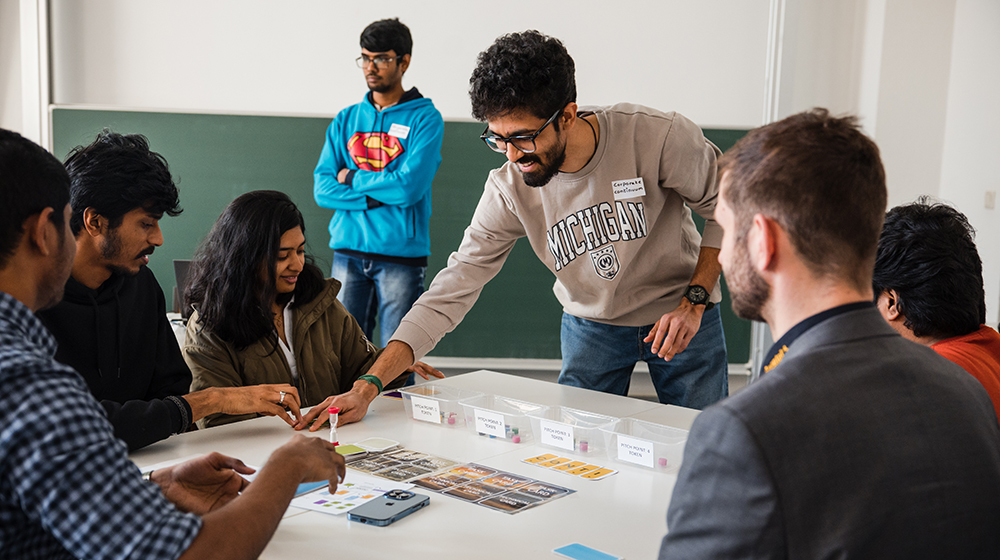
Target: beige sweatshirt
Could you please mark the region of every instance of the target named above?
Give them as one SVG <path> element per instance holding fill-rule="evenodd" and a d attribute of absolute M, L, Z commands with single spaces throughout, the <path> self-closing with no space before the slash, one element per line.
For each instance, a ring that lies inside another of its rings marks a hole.
<path fill-rule="evenodd" d="M 691 279 L 701 246 L 720 248 L 723 232 L 713 218 L 717 195 L 717 159 L 721 152 L 703 136 L 701 129 L 683 116 L 632 104 L 620 104 L 609 107 L 581 107 L 581 111 L 596 113 L 600 128 L 600 142 L 590 162 L 577 173 L 559 173 L 541 189 L 526 186 L 516 165 L 509 162 L 490 173 L 484 192 L 461 244 L 403 320 L 392 338 L 409 344 L 418 360 L 459 324 L 478 297 L 484 285 L 498 273 L 517 239 L 526 235 L 535 254 L 557 276 L 553 290 L 566 313 L 586 319 L 621 326 L 648 326 L 678 306 Z M 706 219 L 704 239 L 699 236 L 689 208 Z M 722 299 L 718 284 L 712 290 L 712 302 Z"/>

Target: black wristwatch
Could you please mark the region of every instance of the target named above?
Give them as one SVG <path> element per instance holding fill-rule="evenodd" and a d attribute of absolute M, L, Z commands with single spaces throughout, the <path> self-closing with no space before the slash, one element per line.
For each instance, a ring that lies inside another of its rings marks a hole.
<path fill-rule="evenodd" d="M 712 308 L 714 305 L 709 301 L 710 293 L 703 287 L 699 285 L 690 285 L 683 296 L 693 305 L 705 305 L 707 310 Z"/>

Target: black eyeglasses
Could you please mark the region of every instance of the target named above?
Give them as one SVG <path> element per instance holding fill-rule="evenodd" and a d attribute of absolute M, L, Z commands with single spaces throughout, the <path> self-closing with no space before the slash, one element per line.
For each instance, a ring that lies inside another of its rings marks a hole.
<path fill-rule="evenodd" d="M 535 139 L 563 112 L 563 108 L 559 108 L 535 133 L 528 135 L 520 135 L 507 138 L 491 133 L 488 127 L 480 137 L 490 149 L 499 153 L 506 153 L 508 144 L 512 145 L 523 153 L 528 154 L 532 153 L 536 151 Z"/>
<path fill-rule="evenodd" d="M 362 69 L 366 68 L 370 64 L 374 64 L 375 68 L 378 69 L 387 67 L 390 62 L 402 58 L 401 56 L 389 57 L 381 56 L 377 56 L 373 58 L 370 58 L 366 55 L 362 55 L 356 59 L 357 66 Z"/>

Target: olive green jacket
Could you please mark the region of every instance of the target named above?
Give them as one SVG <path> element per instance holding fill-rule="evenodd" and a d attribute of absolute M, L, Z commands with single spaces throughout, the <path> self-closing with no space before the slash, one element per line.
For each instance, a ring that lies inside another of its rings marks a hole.
<path fill-rule="evenodd" d="M 359 377 L 368 371 L 381 352 L 364 334 L 356 321 L 336 298 L 341 286 L 340 281 L 328 278 L 326 287 L 314 300 L 292 310 L 292 349 L 296 357 L 298 380 L 293 382 L 290 368 L 274 337 L 265 337 L 240 351 L 202 327 L 196 310 L 188 322 L 185 342 L 182 353 L 193 375 L 192 392 L 211 387 L 235 387 L 262 384 L 290 383 L 298 389 L 302 407 L 315 406 L 330 396 L 348 391 Z M 257 417 L 256 414 L 235 415 L 213 414 L 197 422 L 201 428 Z"/>

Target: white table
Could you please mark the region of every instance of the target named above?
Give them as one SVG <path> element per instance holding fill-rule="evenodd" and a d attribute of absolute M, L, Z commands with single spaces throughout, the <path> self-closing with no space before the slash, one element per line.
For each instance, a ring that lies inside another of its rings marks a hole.
<path fill-rule="evenodd" d="M 655 557 L 665 530 L 665 513 L 677 475 L 592 457 L 589 461 L 620 471 L 607 479 L 592 481 L 524 463 L 520 460 L 547 452 L 576 458 L 572 453 L 530 443 L 521 444 L 478 436 L 467 429 L 451 429 L 406 418 L 402 401 L 377 397 L 363 421 L 337 429 L 342 444 L 380 435 L 398 441 L 406 448 L 464 462 L 473 462 L 570 488 L 577 492 L 516 514 L 510 515 L 418 488 L 418 492 L 432 496 L 430 506 L 385 528 L 349 522 L 345 517 L 290 508 L 262 557 L 303 560 L 307 558 L 476 559 L 502 558 L 509 559 L 556 557 L 550 550 L 576 541 L 632 560 Z M 435 382 L 549 405 L 560 405 L 620 417 L 634 417 L 688 430 L 698 411 L 480 370 Z M 293 432 L 278 418 L 260 418 L 172 437 L 130 455 L 139 467 L 214 451 L 240 458 L 248 464 L 262 466 L 272 451 L 289 439 Z M 311 434 L 326 438 L 328 431 Z"/>

